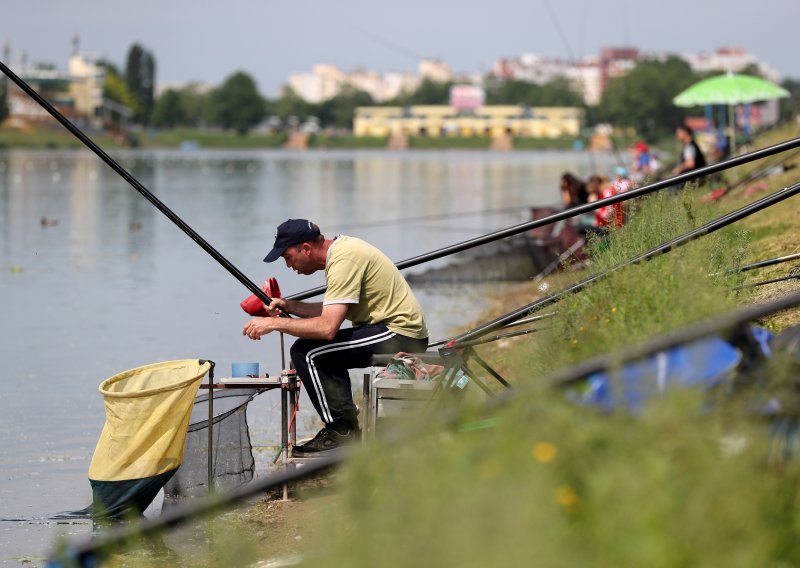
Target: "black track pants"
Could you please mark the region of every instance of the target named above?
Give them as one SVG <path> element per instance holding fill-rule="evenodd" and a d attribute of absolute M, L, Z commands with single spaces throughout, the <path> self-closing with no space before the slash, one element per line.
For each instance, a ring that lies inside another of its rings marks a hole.
<path fill-rule="evenodd" d="M 348 369 L 368 367 L 373 354 L 393 354 L 401 351 L 413 353 L 425 352 L 428 344 L 428 339 L 415 339 L 391 332 L 384 324 L 362 326 L 340 330 L 332 341 L 300 339 L 291 346 L 291 360 L 308 396 L 321 419 L 329 426 L 350 428 L 357 427 L 357 410 L 353 400 Z"/>

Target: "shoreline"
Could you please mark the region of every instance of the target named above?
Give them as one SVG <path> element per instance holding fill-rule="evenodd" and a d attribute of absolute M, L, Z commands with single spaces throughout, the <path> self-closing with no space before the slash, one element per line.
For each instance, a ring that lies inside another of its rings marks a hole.
<path fill-rule="evenodd" d="M 518 138 L 513 140 L 510 146 L 499 149 L 492 148 L 492 137 L 444 138 L 410 137 L 405 148 L 392 147 L 387 138 L 356 137 L 349 134 L 309 134 L 302 148 L 289 143 L 289 136 L 285 133 L 239 135 L 231 132 L 191 129 L 182 129 L 158 131 L 146 129 L 122 135 L 105 131 L 85 130 L 86 134 L 102 147 L 118 149 L 182 149 L 187 151 L 209 149 L 292 149 L 300 151 L 315 150 L 381 150 L 392 151 L 415 150 L 471 150 L 505 152 L 555 150 L 560 151 L 585 151 L 589 149 L 581 138 Z M 82 143 L 60 125 L 48 124 L 26 131 L 0 127 L 0 149 L 68 149 L 84 147 Z M 606 149 L 595 149 L 596 153 L 611 153 Z"/>

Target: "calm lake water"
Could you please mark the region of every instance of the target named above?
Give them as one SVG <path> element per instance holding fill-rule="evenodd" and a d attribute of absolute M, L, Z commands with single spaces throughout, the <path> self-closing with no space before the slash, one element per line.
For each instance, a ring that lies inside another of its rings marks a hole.
<path fill-rule="evenodd" d="M 102 380 L 127 369 L 166 360 L 202 357 L 217 362 L 217 376 L 227 376 L 233 361 L 259 361 L 262 372 L 279 373 L 282 364 L 277 336 L 253 343 L 240 334 L 247 317 L 238 304 L 250 292 L 96 156 L 88 151 L 10 151 L 0 152 L 0 295 L 3 338 L 0 347 L 4 385 L 0 392 L 0 518 L 34 520 L 25 522 L 0 521 L 0 564 L 19 565 L 18 557 L 46 557 L 58 534 L 86 535 L 87 525 L 60 525 L 36 519 L 86 506 L 92 499 L 86 472 L 104 420 L 103 404 L 97 388 Z M 579 152 L 416 152 L 356 151 L 299 153 L 280 151 L 123 151 L 112 156 L 250 279 L 260 285 L 268 275 L 277 278 L 285 295 L 322 285 L 323 275 L 298 276 L 278 262 L 267 266 L 261 261 L 271 246 L 275 226 L 291 216 L 314 219 L 327 235 L 342 233 L 363 237 L 398 261 L 527 220 L 529 206 L 558 204 L 558 178 L 565 169 L 584 176 L 594 172 L 608 173 L 615 164 L 612 157 Z M 477 318 L 487 287 L 466 285 L 460 287 L 416 289 L 435 340 L 450 334 L 451 328 Z M 254 445 L 263 453 L 278 443 L 279 395 L 267 392 L 253 401 L 248 412 Z M 300 417 L 298 434 L 311 434 L 317 426 L 309 404 Z M 410 217 L 447 214 L 450 218 L 397 223 Z"/>

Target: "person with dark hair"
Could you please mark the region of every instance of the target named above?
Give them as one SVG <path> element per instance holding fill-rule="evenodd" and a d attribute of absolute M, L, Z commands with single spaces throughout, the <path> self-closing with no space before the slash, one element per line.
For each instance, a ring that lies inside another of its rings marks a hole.
<path fill-rule="evenodd" d="M 283 257 L 287 267 L 307 276 L 321 270 L 325 271 L 326 291 L 322 302 L 314 303 L 276 298 L 266 307 L 271 317 L 255 317 L 244 326 L 242 333 L 255 341 L 275 330 L 300 338 L 291 346 L 291 360 L 310 400 L 325 425 L 311 441 L 293 448 L 294 457 L 309 457 L 334 449 L 359 437 L 358 412 L 352 396 L 348 369 L 369 367 L 373 354 L 412 353 L 426 351 L 428 344 L 428 333 L 422 309 L 399 270 L 381 251 L 361 239 L 340 235 L 330 239 L 325 238 L 316 224 L 304 219 L 291 219 L 278 226 L 273 247 L 263 261 L 271 262 Z M 280 317 L 279 309 L 300 319 Z M 352 321 L 352 327 L 340 328 L 346 319 Z"/>
<path fill-rule="evenodd" d="M 591 224 L 593 228 L 607 229 L 611 227 L 620 228 L 623 224 L 624 220 L 623 203 L 617 203 L 596 209 L 594 213 L 594 218 Z M 621 192 L 618 186 L 613 182 L 610 183 L 605 176 L 594 175 L 589 178 L 587 185 L 589 193 L 588 201 L 592 202 L 614 196 Z"/>
<path fill-rule="evenodd" d="M 682 143 L 681 159 L 678 165 L 674 168 L 672 173 L 676 175 L 688 172 L 692 170 L 701 168 L 706 166 L 706 159 L 695 140 L 693 131 L 689 126 L 682 124 L 677 127 L 675 135 L 678 141 Z"/>
<path fill-rule="evenodd" d="M 586 203 L 588 199 L 588 194 L 585 182 L 575 176 L 571 172 L 566 172 L 561 176 L 560 188 L 562 199 L 566 210 Z"/>

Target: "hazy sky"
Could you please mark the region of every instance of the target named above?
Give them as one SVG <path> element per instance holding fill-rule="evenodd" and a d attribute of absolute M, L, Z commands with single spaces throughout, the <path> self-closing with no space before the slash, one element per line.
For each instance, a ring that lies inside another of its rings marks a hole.
<path fill-rule="evenodd" d="M 219 82 L 239 69 L 253 75 L 263 95 L 273 98 L 292 72 L 308 72 L 315 63 L 330 63 L 348 71 L 359 67 L 382 71 L 415 71 L 418 57 L 443 58 L 456 72 L 488 71 L 497 58 L 530 52 L 561 59 L 595 53 L 603 46 L 634 45 L 646 51 L 672 51 L 682 53 L 709 51 L 721 46 L 740 46 L 750 51 L 787 77 L 800 78 L 800 59 L 797 55 L 797 27 L 800 22 L 800 0 L 761 0 L 757 2 L 706 0 L 631 1 L 627 0 L 494 0 L 487 2 L 440 0 L 404 0 L 392 2 L 349 0 L 261 0 L 228 0 L 213 2 L 198 0 L 68 0 L 5 0 L 0 42 L 11 45 L 11 63 L 17 63 L 24 50 L 30 62 L 50 62 L 65 70 L 74 32 L 80 35 L 81 51 L 103 55 L 123 68 L 128 48 L 137 41 L 155 54 L 159 83 L 195 81 Z"/>

